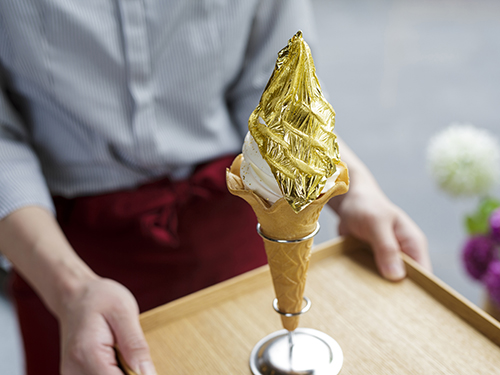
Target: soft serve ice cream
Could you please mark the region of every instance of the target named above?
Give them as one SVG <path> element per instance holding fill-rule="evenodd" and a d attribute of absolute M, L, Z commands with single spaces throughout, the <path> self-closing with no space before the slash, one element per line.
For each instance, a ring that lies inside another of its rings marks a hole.
<path fill-rule="evenodd" d="M 349 184 L 347 167 L 340 159 L 336 137 L 333 131 L 335 120 L 335 112 L 322 95 L 309 48 L 302 37 L 302 33 L 298 32 L 278 55 L 276 66 L 258 105 L 249 119 L 249 130 L 241 154 L 236 157 L 226 175 L 227 186 L 231 193 L 247 201 L 251 206 L 257 217 L 264 243 L 279 309 L 283 313 L 298 313 L 302 309 L 304 290 L 313 240 L 310 235 L 316 230 L 320 212 L 331 197 L 347 192 Z M 299 315 L 287 316 L 281 315 L 283 326 L 291 332 L 299 325 Z"/>
<path fill-rule="evenodd" d="M 249 134 L 244 141 L 241 175 L 245 186 L 271 203 L 283 197 L 297 214 L 335 184 L 336 179 L 339 174 L 337 168 L 340 158 L 336 136 L 333 132 L 335 124 L 335 112 L 323 95 L 315 71 L 314 63 L 309 47 L 299 31 L 279 53 L 275 68 L 257 106 L 249 118 Z"/>

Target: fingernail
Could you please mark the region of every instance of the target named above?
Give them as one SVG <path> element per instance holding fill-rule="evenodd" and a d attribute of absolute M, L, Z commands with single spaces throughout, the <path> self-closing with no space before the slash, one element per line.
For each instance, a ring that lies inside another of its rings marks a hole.
<path fill-rule="evenodd" d="M 139 375 L 157 375 L 157 373 L 153 364 L 151 361 L 144 361 L 139 364 Z"/>
<path fill-rule="evenodd" d="M 384 274 L 384 275 L 387 279 L 395 281 L 403 279 L 405 277 L 406 273 L 402 262 L 394 262 L 389 264 L 385 267 Z"/>

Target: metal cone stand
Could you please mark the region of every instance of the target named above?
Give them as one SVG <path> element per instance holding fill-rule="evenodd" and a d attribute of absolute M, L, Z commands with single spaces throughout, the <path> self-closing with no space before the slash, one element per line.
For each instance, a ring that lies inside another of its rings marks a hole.
<path fill-rule="evenodd" d="M 258 342 L 253 349 L 250 356 L 250 367 L 253 375 L 336 375 L 340 372 L 343 362 L 343 353 L 338 343 L 332 338 L 323 332 L 307 328 L 298 328 L 291 332 L 285 329 L 277 331 L 267 336 Z M 307 240 L 315 236 L 320 229 L 319 222 L 314 232 L 304 238 L 293 240 L 280 240 L 267 237 L 260 231 L 260 225 L 257 225 L 257 232 L 266 240 L 282 243 L 295 243 Z M 286 313 L 279 310 L 277 298 L 273 302 L 273 307 L 279 314 L 289 317 L 300 315 L 308 311 L 311 306 L 311 302 L 308 298 L 304 297 L 306 304 L 300 312 L 294 313 Z"/>

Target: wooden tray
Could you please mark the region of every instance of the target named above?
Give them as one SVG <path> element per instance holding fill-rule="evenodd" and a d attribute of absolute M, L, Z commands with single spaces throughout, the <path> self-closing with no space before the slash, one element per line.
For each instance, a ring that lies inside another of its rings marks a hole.
<path fill-rule="evenodd" d="M 437 278 L 423 270 L 410 258 L 404 257 L 409 277 L 402 282 L 394 283 L 384 280 L 377 274 L 372 255 L 363 244 L 352 239 L 339 239 L 316 246 L 311 262 L 305 294 L 313 301 L 312 309 L 301 317 L 301 327 L 315 328 L 328 334 L 338 341 L 344 351 L 344 365 L 340 375 L 379 374 L 476 374 L 500 374 L 500 323 L 465 299 Z M 260 339 L 277 330 L 282 329 L 278 315 L 271 306 L 274 294 L 268 268 L 266 266 L 141 314 L 141 323 L 159 374 L 251 374 L 248 363 L 251 350 Z M 127 374 L 135 374 L 125 366 Z"/>

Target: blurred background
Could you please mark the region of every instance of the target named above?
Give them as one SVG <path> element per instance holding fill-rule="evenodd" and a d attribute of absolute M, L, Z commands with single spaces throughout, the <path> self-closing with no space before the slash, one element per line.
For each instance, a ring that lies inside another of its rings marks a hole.
<path fill-rule="evenodd" d="M 483 295 L 482 288 L 466 275 L 460 259 L 460 251 L 466 235 L 463 223 L 464 216 L 476 208 L 478 202 L 474 199 L 453 200 L 437 188 L 426 167 L 426 151 L 430 138 L 453 122 L 470 123 L 487 130 L 499 140 L 500 133 L 500 2 L 492 0 L 343 0 L 313 0 L 318 32 L 314 53 L 318 76 L 337 114 L 336 131 L 369 167 L 390 199 L 405 210 L 427 234 L 435 274 L 471 301 L 481 306 Z M 23 375 L 21 346 L 11 304 L 4 288 L 5 274 L 0 271 L 0 374 Z M 322 214 L 322 230 L 315 242 L 319 243 L 336 236 L 336 217 L 328 210 Z M 500 199 L 500 188 L 493 194 Z"/>

